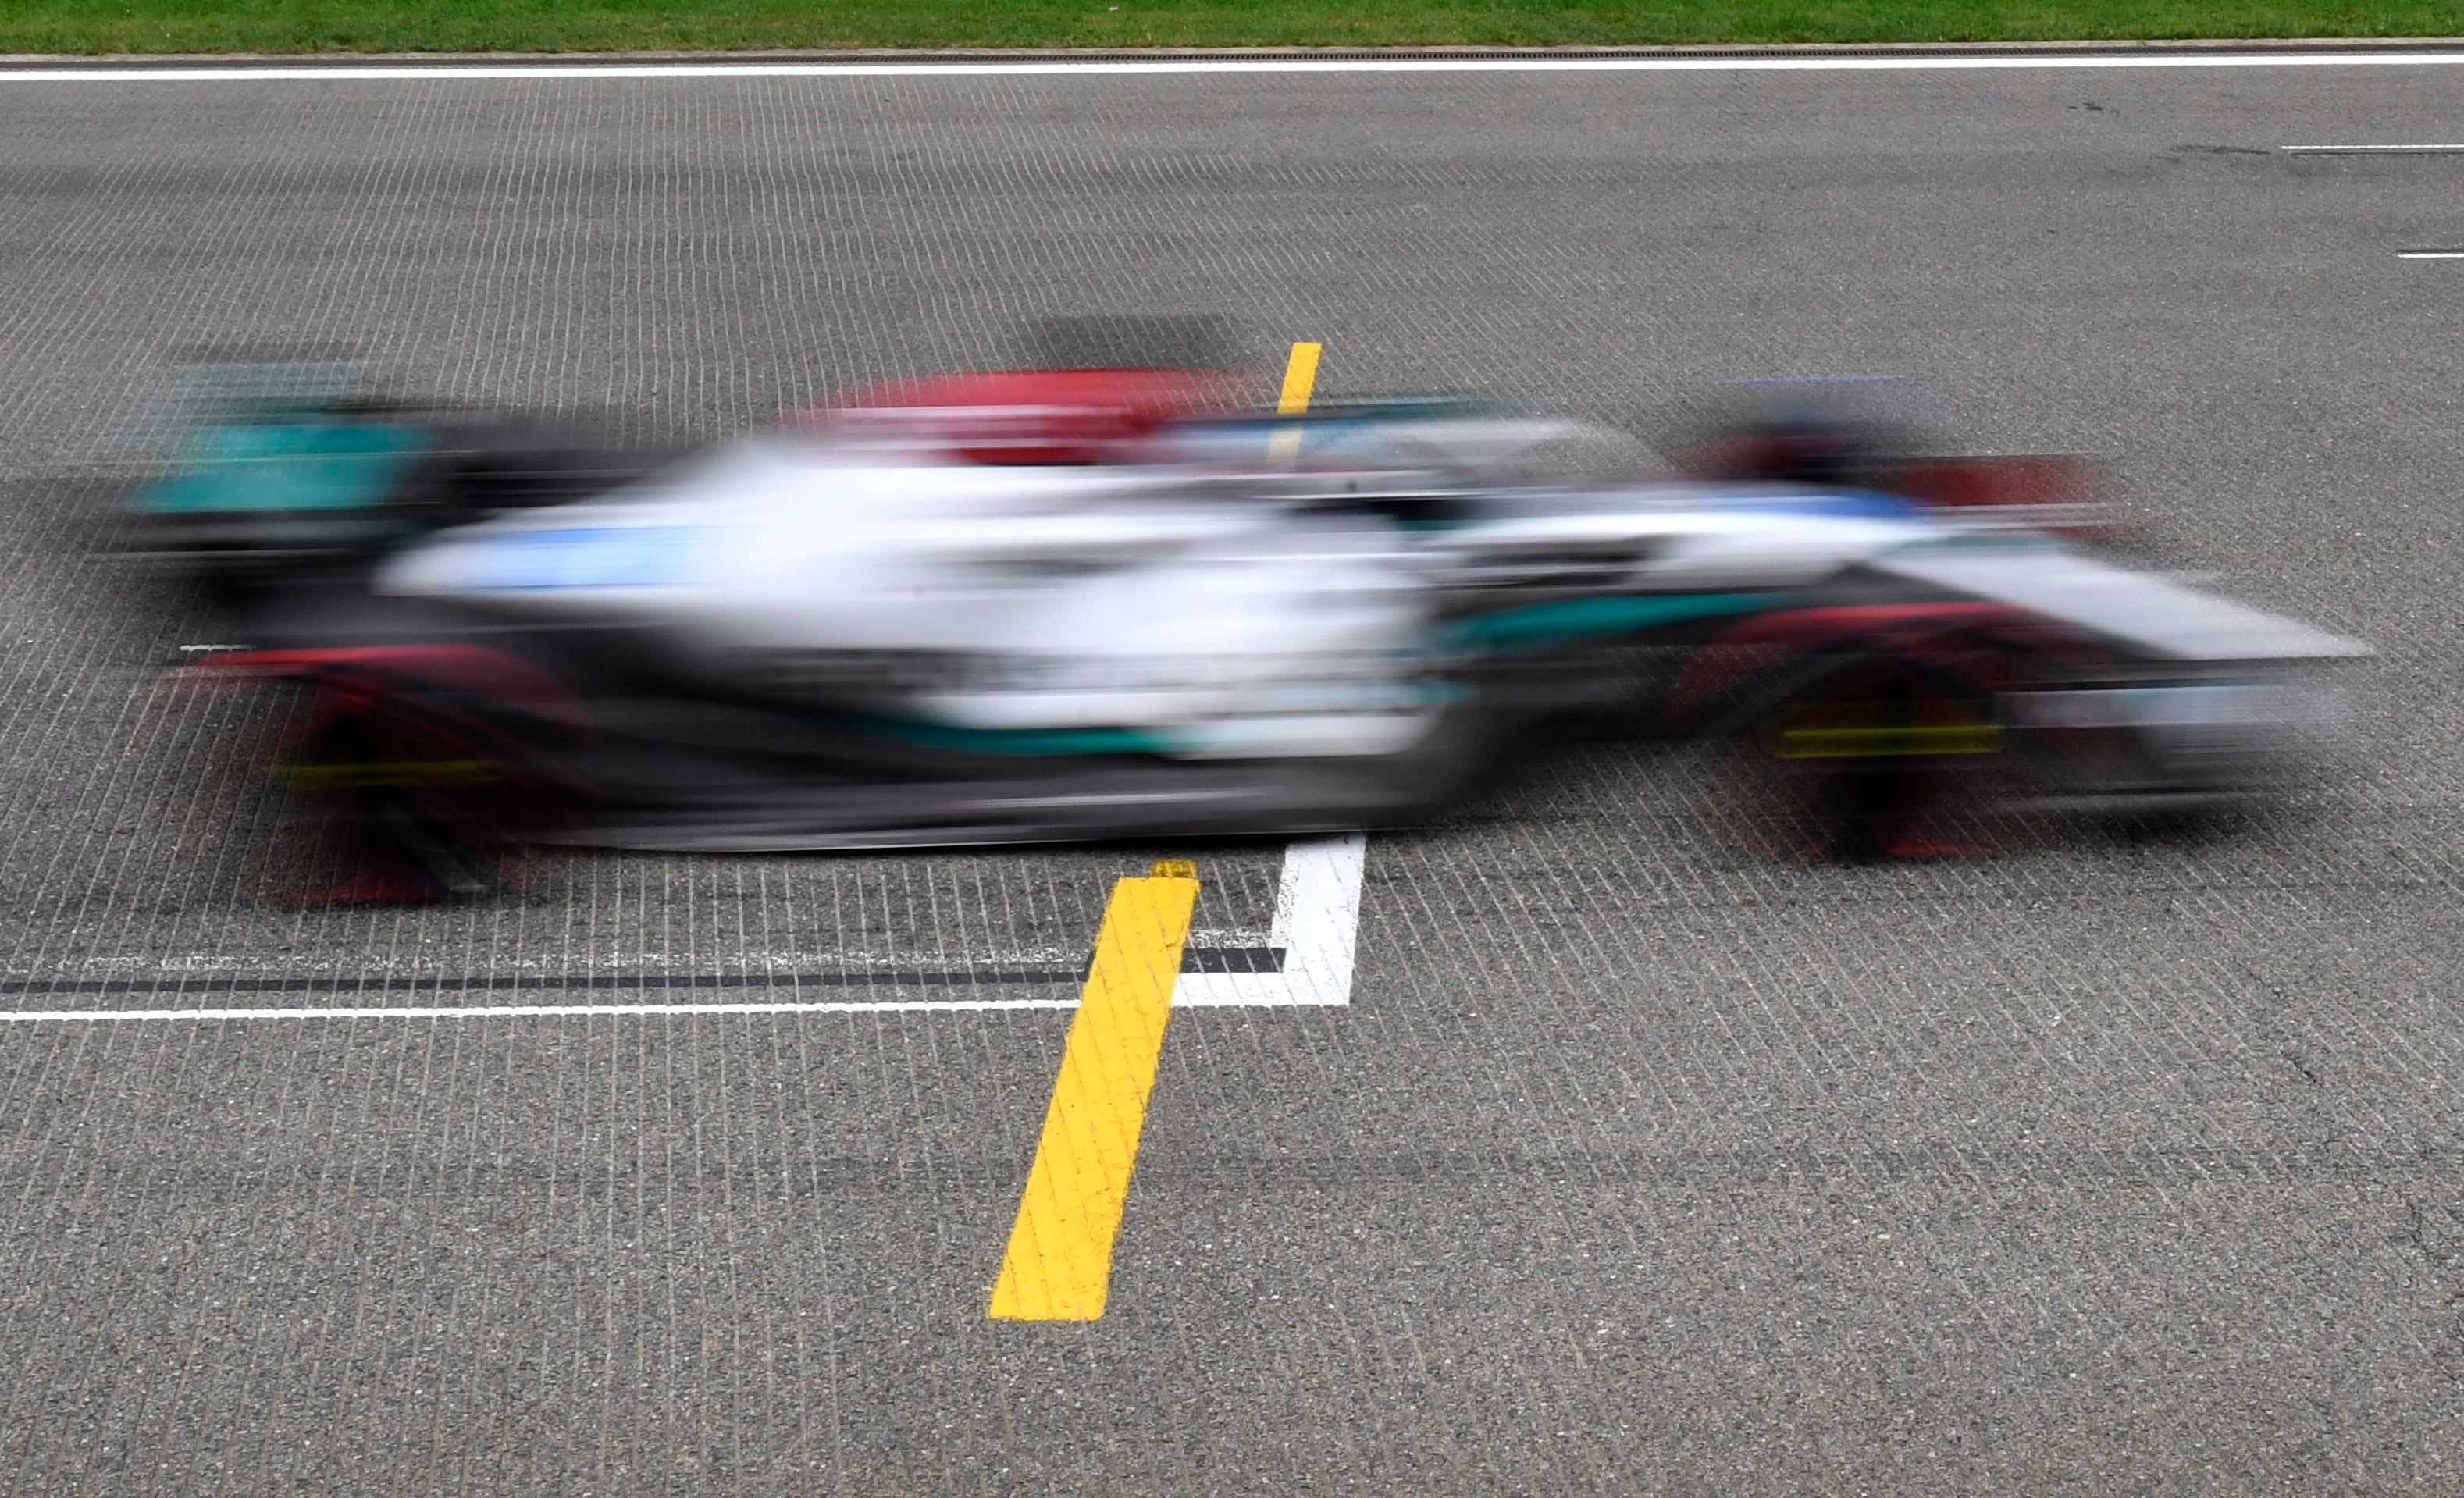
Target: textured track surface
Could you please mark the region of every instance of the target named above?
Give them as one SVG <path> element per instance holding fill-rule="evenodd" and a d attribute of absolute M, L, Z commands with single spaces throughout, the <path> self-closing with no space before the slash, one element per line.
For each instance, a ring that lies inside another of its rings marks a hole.
<path fill-rule="evenodd" d="M 1274 896 L 1272 848 L 583 863 L 502 904 L 436 914 L 299 914 L 240 902 L 228 860 L 170 855 L 180 764 L 133 744 L 146 675 L 193 628 L 85 551 L 110 440 L 189 344 L 347 344 L 409 384 L 463 397 L 625 412 L 646 435 L 717 435 L 842 383 L 1005 359 L 1028 318 L 1122 309 L 1230 314 L 1267 368 L 1282 339 L 1325 341 L 1324 392 L 1446 386 L 1515 392 L 1615 419 L 1678 409 L 1713 377 L 1882 370 L 1922 374 L 1982 446 L 2111 455 L 2161 563 L 2219 569 L 2235 591 L 2383 644 L 2369 756 L 2279 817 L 2193 842 L 2086 843 L 1973 864 L 1838 870 L 1758 862 L 1705 831 L 1682 756 L 1599 748 L 1456 827 L 1373 841 L 1352 1008 L 1185 1012 L 1169 1036 L 1104 1322 L 1038 1327 L 982 1315 L 1066 1029 L 1057 1013 L 5 1025 L 0 1049 L 0 1486 L 19 1493 L 1560 1490 L 2453 1491 L 2464 1479 L 2464 1184 L 2458 1184 L 2464 806 L 2457 262 L 2396 260 L 2397 249 L 2464 247 L 2464 157 L 2284 159 L 2279 143 L 2464 139 L 2443 76 L 2295 74 L 1326 77 L 54 85 L 0 93 L 0 495 L 9 691 L 0 705 L 0 975 L 17 1007 L 193 1002 L 248 976 L 499 979 L 1001 971 L 1080 961 L 1111 878 L 1165 852 L 1201 859 L 1200 933 L 1253 945 Z"/>

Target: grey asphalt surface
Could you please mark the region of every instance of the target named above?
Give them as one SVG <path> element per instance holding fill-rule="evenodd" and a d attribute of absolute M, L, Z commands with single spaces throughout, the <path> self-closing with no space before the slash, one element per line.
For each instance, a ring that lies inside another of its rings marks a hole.
<path fill-rule="evenodd" d="M 1110 880 L 1163 851 L 1201 860 L 1200 925 L 1240 945 L 1272 904 L 1274 848 L 1045 850 L 902 857 L 589 861 L 480 909 L 331 914 L 251 907 L 209 857 L 172 857 L 177 804 L 135 728 L 148 672 L 192 634 L 86 548 L 110 441 L 189 347 L 248 341 L 347 344 L 407 386 L 477 400 L 618 412 L 643 436 L 717 436 L 849 381 L 1006 361 L 1032 318 L 1131 310 L 1227 315 L 1263 368 L 1296 337 L 1327 343 L 1322 391 L 1497 390 L 1622 422 L 1682 415 L 1720 377 L 1881 371 L 1920 374 L 1980 449 L 2103 454 L 2147 527 L 2141 557 L 2380 644 L 2365 752 L 2272 816 L 2192 840 L 2082 840 L 1986 861 L 1846 869 L 1766 862 L 1705 829 L 1697 765 L 1655 748 L 1595 747 L 1454 826 L 1372 840 L 1352 1007 L 1186 1011 L 1173 1022 L 1102 1323 L 994 1324 L 983 1313 L 1067 1024 L 1057 1012 L 0 1026 L 0 1487 L 13 1492 L 2453 1492 L 2464 1487 L 2464 1047 L 2458 564 L 2464 262 L 2398 261 L 2397 250 L 2464 246 L 2464 157 L 2284 158 L 2281 143 L 2464 141 L 2464 83 L 2447 70 L 64 84 L 0 86 L 0 597 L 10 648 L 0 716 L 0 980 L 168 983 L 151 994 L 0 994 L 15 1007 L 160 1003 L 191 975 L 594 976 L 987 967 L 1083 954 Z"/>

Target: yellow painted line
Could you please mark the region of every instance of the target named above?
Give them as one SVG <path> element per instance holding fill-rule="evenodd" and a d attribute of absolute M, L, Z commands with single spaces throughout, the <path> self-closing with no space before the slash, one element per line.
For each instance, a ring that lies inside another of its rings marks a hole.
<path fill-rule="evenodd" d="M 1120 879 L 1111 897 L 1006 1251 L 991 1294 L 990 1317 L 1024 1320 L 1095 1320 L 1105 1311 L 1114 1239 L 1120 1223 L 1199 885 L 1194 864 L 1158 862 L 1149 877 Z"/>
<path fill-rule="evenodd" d="M 1323 345 L 1316 342 L 1297 342 L 1292 345 L 1279 401 L 1278 413 L 1287 415 L 1304 413 L 1309 408 Z"/>
<path fill-rule="evenodd" d="M 1323 345 L 1316 342 L 1295 342 L 1291 348 L 1278 404 L 1278 414 L 1298 416 L 1309 409 Z M 1287 461 L 1298 453 L 1303 430 L 1297 425 L 1279 430 L 1270 439 L 1268 451 L 1270 457 L 1278 461 Z"/>
<path fill-rule="evenodd" d="M 1863 728 L 1791 729 L 1782 734 L 1782 757 L 1793 759 L 1820 759 L 1991 754 L 2004 747 L 1997 728 L 1990 724 Z"/>
<path fill-rule="evenodd" d="M 342 762 L 275 766 L 275 775 L 297 784 L 318 788 L 359 787 L 410 784 L 460 785 L 494 782 L 503 777 L 497 764 L 487 760 L 429 760 L 391 762 Z"/>

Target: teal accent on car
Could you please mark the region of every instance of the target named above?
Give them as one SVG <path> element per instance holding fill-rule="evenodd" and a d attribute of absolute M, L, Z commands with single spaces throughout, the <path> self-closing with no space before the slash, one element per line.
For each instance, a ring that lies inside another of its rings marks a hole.
<path fill-rule="evenodd" d="M 309 421 L 232 424 L 207 428 L 194 439 L 186 467 L 148 485 L 128 499 L 131 510 L 157 515 L 330 511 L 366 508 L 385 502 L 431 440 L 426 428 L 402 423 Z"/>
<path fill-rule="evenodd" d="M 1775 593 L 1727 593 L 1619 596 L 1565 600 L 1529 606 L 1459 621 L 1446 631 L 1447 642 L 1459 648 L 1502 651 L 1530 649 L 1573 639 L 1627 633 L 1695 620 L 1761 610 L 1771 606 Z"/>
<path fill-rule="evenodd" d="M 1046 729 L 985 729 L 869 715 L 834 713 L 822 716 L 824 721 L 867 735 L 935 748 L 1010 756 L 1055 756 L 1146 754 L 1163 753 L 1168 746 L 1160 736 L 1125 728 Z"/>

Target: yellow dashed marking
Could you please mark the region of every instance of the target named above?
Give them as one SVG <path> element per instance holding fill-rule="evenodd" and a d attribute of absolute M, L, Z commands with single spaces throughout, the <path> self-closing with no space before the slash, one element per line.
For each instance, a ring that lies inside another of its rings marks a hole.
<path fill-rule="evenodd" d="M 991 1293 L 990 1317 L 1025 1320 L 1095 1320 L 1105 1311 L 1114 1238 L 1119 1227 L 1199 885 L 1191 863 L 1158 863 L 1150 877 L 1119 879 L 1111 897 L 1004 1258 Z"/>

